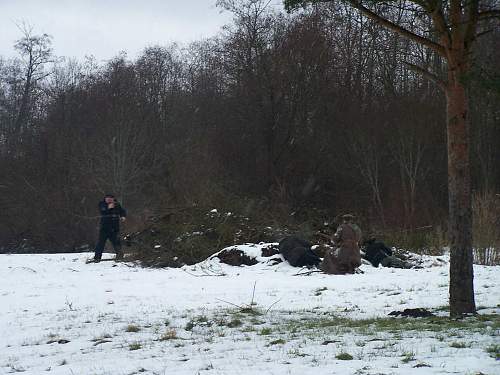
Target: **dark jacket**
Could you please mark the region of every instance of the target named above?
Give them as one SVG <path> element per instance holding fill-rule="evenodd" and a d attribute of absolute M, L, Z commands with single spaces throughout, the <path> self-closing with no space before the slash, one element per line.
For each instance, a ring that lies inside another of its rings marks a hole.
<path fill-rule="evenodd" d="M 382 262 L 385 258 L 393 255 L 393 251 L 382 242 L 373 240 L 365 241 L 365 254 L 364 258 L 370 262 L 374 267 L 378 267 Z"/>
<path fill-rule="evenodd" d="M 298 237 L 293 236 L 289 236 L 281 240 L 279 244 L 279 249 L 284 258 L 288 261 L 290 265 L 295 267 L 312 266 L 318 265 L 322 260 L 312 251 L 311 246 L 312 246 L 309 242 Z"/>
<path fill-rule="evenodd" d="M 107 204 L 104 200 L 98 203 L 99 211 L 101 216 L 100 223 L 101 229 L 114 232 L 119 232 L 120 220 L 121 217 L 126 217 L 126 210 L 122 208 L 122 206 L 116 200 L 114 208 L 109 209 Z"/>

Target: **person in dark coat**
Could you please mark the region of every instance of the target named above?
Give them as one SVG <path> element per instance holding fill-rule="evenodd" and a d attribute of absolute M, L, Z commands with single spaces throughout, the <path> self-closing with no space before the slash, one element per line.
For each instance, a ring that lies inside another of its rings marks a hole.
<path fill-rule="evenodd" d="M 126 211 L 120 204 L 112 194 L 107 194 L 104 198 L 98 205 L 99 211 L 101 216 L 100 221 L 99 239 L 95 248 L 94 262 L 100 262 L 105 245 L 105 244 L 108 239 L 110 240 L 116 253 L 116 259 L 123 259 L 123 253 L 121 249 L 121 244 L 119 236 L 120 228 L 120 221 L 124 221 L 126 217 Z"/>
<path fill-rule="evenodd" d="M 379 241 L 378 242 L 375 238 L 371 238 L 364 242 L 364 259 L 368 260 L 374 267 L 378 267 L 382 260 L 388 257 L 393 255 L 392 249 L 388 248 L 383 242 Z"/>
<path fill-rule="evenodd" d="M 374 237 L 364 242 L 364 259 L 368 260 L 374 267 L 378 267 L 380 263 L 383 267 L 409 269 L 413 267 L 413 265 L 393 255 L 393 250 L 386 246 L 382 241 L 377 241 Z"/>

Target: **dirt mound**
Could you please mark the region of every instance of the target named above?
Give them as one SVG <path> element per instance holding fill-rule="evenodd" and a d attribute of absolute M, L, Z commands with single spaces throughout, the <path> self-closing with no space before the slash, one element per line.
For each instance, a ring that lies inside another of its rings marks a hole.
<path fill-rule="evenodd" d="M 218 258 L 223 263 L 233 266 L 239 266 L 246 265 L 251 266 L 256 264 L 259 262 L 254 258 L 252 258 L 246 255 L 243 251 L 234 248 L 232 249 L 226 249 L 221 251 L 221 252 L 214 256 Z"/>
<path fill-rule="evenodd" d="M 233 266 L 239 266 L 246 265 L 251 266 L 259 263 L 276 264 L 282 261 L 281 257 L 276 255 L 280 254 L 276 243 L 261 243 L 259 244 L 249 244 L 236 246 L 227 248 L 213 255 L 210 259 L 218 258 L 220 262 Z"/>
<path fill-rule="evenodd" d="M 128 234 L 124 240 L 127 259 L 139 261 L 143 266 L 160 267 L 177 267 L 195 264 L 207 259 L 220 250 L 237 244 L 248 243 L 274 243 L 291 234 L 297 234 L 316 243 L 320 243 L 328 237 L 330 228 L 325 227 L 323 219 L 319 217 L 318 222 L 312 221 L 307 228 L 303 226 L 303 222 L 296 224 L 296 215 L 292 216 L 289 222 L 278 227 L 275 218 L 262 215 L 245 215 L 226 210 L 194 206 L 174 209 L 165 214 L 150 219 L 146 228 L 135 233 Z M 233 254 L 222 255 L 227 261 L 237 264 L 241 262 L 251 262 Z M 258 256 L 270 257 L 278 253 L 277 249 L 271 247 L 263 249 L 265 253 Z M 320 231 L 327 232 L 327 236 L 323 233 L 319 236 Z"/>

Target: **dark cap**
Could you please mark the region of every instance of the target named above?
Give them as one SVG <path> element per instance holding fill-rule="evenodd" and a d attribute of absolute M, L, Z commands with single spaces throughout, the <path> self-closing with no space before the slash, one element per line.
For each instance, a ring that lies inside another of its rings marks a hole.
<path fill-rule="evenodd" d="M 342 218 L 346 220 L 351 220 L 355 218 L 356 217 L 352 214 L 349 213 L 347 214 L 342 215 Z"/>
<path fill-rule="evenodd" d="M 116 197 L 112 194 L 107 194 L 103 197 L 108 198 L 114 198 Z"/>

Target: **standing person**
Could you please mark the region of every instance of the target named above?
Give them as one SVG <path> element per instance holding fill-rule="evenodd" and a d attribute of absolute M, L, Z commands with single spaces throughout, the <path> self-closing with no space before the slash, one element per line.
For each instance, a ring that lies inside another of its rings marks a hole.
<path fill-rule="evenodd" d="M 361 258 L 359 244 L 362 235 L 361 230 L 358 225 L 353 222 L 354 216 L 350 214 L 342 215 L 343 222 L 338 228 L 333 238 L 333 240 L 337 247 L 331 250 L 326 254 L 323 262 L 320 268 L 325 272 L 331 274 L 341 274 L 354 273 L 356 268 L 361 265 Z"/>
<path fill-rule="evenodd" d="M 124 221 L 126 217 L 126 212 L 112 194 L 107 194 L 102 201 L 98 205 L 101 217 L 100 222 L 99 238 L 95 250 L 94 262 L 98 263 L 101 259 L 105 244 L 108 239 L 110 240 L 116 253 L 116 259 L 122 259 L 123 255 L 119 234 L 120 221 Z"/>

